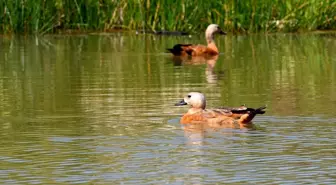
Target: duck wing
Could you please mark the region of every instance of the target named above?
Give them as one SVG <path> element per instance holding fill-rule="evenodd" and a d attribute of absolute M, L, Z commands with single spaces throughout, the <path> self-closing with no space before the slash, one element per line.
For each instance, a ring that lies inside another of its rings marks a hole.
<path fill-rule="evenodd" d="M 239 107 L 222 107 L 215 109 L 214 110 L 223 114 L 230 115 L 230 117 L 239 118 L 243 115 L 246 114 L 263 114 L 265 113 L 264 109 L 266 109 L 266 106 L 264 106 L 254 109 L 256 108 L 251 108 L 247 107 L 244 105 L 243 105 Z"/>
<path fill-rule="evenodd" d="M 177 44 L 172 48 L 168 48 L 166 49 L 174 55 L 177 56 L 181 56 L 185 55 L 194 56 L 211 55 L 215 55 L 218 54 L 217 52 L 210 48 L 204 45 L 200 45 L 184 44 Z"/>
<path fill-rule="evenodd" d="M 208 55 L 209 56 L 217 55 L 218 53 L 218 52 L 207 46 L 203 45 L 194 45 L 191 47 L 192 51 L 191 55 L 196 56 Z"/>

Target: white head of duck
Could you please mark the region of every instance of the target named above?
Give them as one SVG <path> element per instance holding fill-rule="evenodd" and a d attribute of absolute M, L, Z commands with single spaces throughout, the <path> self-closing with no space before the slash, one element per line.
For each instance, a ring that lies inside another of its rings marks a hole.
<path fill-rule="evenodd" d="M 189 105 L 193 108 L 200 109 L 205 109 L 206 105 L 206 100 L 205 96 L 201 93 L 197 92 L 190 92 L 189 94 L 184 97 L 185 98 L 176 104 L 174 105 L 178 106 L 185 105 Z"/>
<path fill-rule="evenodd" d="M 208 43 L 213 42 L 214 39 L 214 35 L 217 34 L 226 35 L 226 32 L 223 31 L 219 26 L 220 25 L 214 24 L 210 24 L 207 28 L 205 32 L 206 39 Z"/>

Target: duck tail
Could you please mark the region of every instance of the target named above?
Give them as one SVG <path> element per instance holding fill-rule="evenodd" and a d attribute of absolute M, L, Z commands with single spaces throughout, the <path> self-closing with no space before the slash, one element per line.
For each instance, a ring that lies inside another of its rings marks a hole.
<path fill-rule="evenodd" d="M 263 114 L 267 111 L 263 110 L 267 108 L 266 104 L 265 106 L 260 107 L 254 110 L 255 114 Z"/>
<path fill-rule="evenodd" d="M 251 122 L 254 117 L 258 114 L 263 114 L 267 111 L 263 110 L 266 109 L 267 106 L 263 106 L 256 109 L 250 108 L 248 108 L 248 112 L 240 117 L 239 122 L 243 124 L 246 124 Z"/>
<path fill-rule="evenodd" d="M 168 51 L 174 55 L 175 56 L 180 56 L 182 53 L 182 51 L 177 50 L 173 48 L 167 48 L 167 52 Z"/>
<path fill-rule="evenodd" d="M 167 48 L 167 52 L 168 51 L 174 55 L 177 56 L 182 55 L 183 52 L 185 52 L 189 55 L 191 55 L 191 51 L 188 47 L 192 45 L 190 44 L 177 44 L 172 48 Z"/>
<path fill-rule="evenodd" d="M 175 55 L 177 52 L 172 48 L 167 48 L 166 50 Z"/>

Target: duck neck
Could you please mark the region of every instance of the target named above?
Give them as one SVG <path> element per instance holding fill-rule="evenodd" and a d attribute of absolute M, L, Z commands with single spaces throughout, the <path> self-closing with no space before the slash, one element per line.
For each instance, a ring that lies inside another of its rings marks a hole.
<path fill-rule="evenodd" d="M 188 110 L 188 114 L 194 114 L 200 112 L 204 110 L 203 108 L 191 108 Z"/>
<path fill-rule="evenodd" d="M 206 39 L 208 44 L 210 43 L 214 43 L 214 34 L 210 32 L 207 30 L 205 34 Z"/>
<path fill-rule="evenodd" d="M 218 53 L 218 49 L 215 43 L 214 39 L 214 35 L 212 34 L 208 34 L 207 32 L 206 36 L 207 44 L 208 48 L 210 48 Z"/>

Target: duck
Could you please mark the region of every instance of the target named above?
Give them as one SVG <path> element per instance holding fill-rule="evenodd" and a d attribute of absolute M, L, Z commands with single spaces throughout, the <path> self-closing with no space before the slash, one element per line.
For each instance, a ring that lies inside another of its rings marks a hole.
<path fill-rule="evenodd" d="M 264 114 L 266 106 L 264 106 L 257 108 L 249 108 L 244 105 L 237 107 L 223 107 L 212 109 L 206 109 L 206 99 L 203 93 L 197 92 L 189 92 L 182 100 L 175 104 L 175 106 L 189 105 L 191 107 L 186 114 L 184 114 L 180 120 L 180 124 L 205 124 L 210 127 L 213 126 L 217 127 L 231 125 L 248 125 L 252 124 L 252 119 L 258 114 Z"/>
<path fill-rule="evenodd" d="M 215 34 L 227 35 L 226 34 L 226 32 L 222 31 L 222 29 L 216 24 L 210 24 L 207 28 L 205 32 L 206 42 L 207 40 L 207 46 L 198 44 L 199 45 L 187 44 L 177 44 L 172 47 L 174 48 L 168 48 L 167 50 L 173 54 L 175 56 L 200 56 L 204 55 L 211 56 L 218 55 L 219 51 L 215 43 L 214 38 Z"/>

